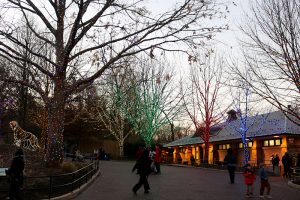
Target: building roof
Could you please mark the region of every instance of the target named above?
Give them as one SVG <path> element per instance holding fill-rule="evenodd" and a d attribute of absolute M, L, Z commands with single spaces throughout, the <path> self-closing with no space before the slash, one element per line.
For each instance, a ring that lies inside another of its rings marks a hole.
<path fill-rule="evenodd" d="M 247 133 L 246 137 L 251 138 L 265 136 L 279 135 L 286 134 L 291 134 L 300 135 L 299 126 L 287 119 L 284 114 L 280 111 L 277 111 L 269 113 L 248 117 L 244 121 L 246 125 L 244 126 L 247 130 L 246 133 Z M 238 119 L 230 122 L 226 122 L 216 125 L 211 128 L 211 133 L 210 142 L 214 142 L 230 140 L 238 139 L 242 138 L 242 133 L 244 132 L 242 127 L 242 122 L 238 117 Z M 204 142 L 201 137 L 195 137 L 194 135 L 190 135 L 175 141 L 169 143 L 164 145 L 164 147 L 180 146 L 184 145 L 199 144 L 205 143 Z"/>

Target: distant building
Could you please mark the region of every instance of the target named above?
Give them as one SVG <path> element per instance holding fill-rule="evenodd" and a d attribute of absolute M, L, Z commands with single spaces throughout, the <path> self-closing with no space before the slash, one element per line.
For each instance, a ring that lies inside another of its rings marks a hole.
<path fill-rule="evenodd" d="M 289 120 L 285 116 L 281 110 L 269 113 L 260 115 L 253 117 L 248 117 L 247 123 L 252 124 L 247 132 L 247 139 L 250 158 L 249 162 L 256 166 L 263 162 L 268 165 L 271 165 L 271 158 L 273 154 L 279 154 L 280 161 L 285 152 L 289 152 L 294 159 L 294 164 L 296 161 L 297 154 L 300 154 L 300 127 Z M 209 164 L 222 164 L 228 148 L 232 148 L 238 159 L 238 164 L 242 167 L 244 158 L 243 146 L 241 136 L 235 129 L 240 127 L 239 124 L 240 123 L 239 119 L 234 119 L 229 122 L 225 122 L 211 127 L 211 133 L 209 151 Z M 204 154 L 205 153 L 204 142 L 198 135 L 191 135 L 163 145 L 165 157 L 169 162 L 187 164 L 191 164 L 190 159 L 192 155 L 195 159 L 195 163 L 199 164 L 203 162 Z"/>

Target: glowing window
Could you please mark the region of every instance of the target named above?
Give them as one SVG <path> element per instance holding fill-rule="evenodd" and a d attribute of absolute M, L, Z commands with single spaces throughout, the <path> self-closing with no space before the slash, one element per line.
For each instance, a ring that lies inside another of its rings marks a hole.
<path fill-rule="evenodd" d="M 243 148 L 243 143 L 239 143 L 239 148 Z"/>
<path fill-rule="evenodd" d="M 252 147 L 253 146 L 253 142 L 248 142 L 248 147 Z"/>
<path fill-rule="evenodd" d="M 226 145 L 224 143 L 223 145 L 223 149 L 226 149 Z"/>
<path fill-rule="evenodd" d="M 274 140 L 269 140 L 269 146 L 274 146 L 275 145 Z"/>
<path fill-rule="evenodd" d="M 269 141 L 267 140 L 265 140 L 263 144 L 263 146 L 269 146 Z"/>
<path fill-rule="evenodd" d="M 275 145 L 278 146 L 282 145 L 281 144 L 281 140 L 280 139 L 276 139 L 275 141 Z"/>
<path fill-rule="evenodd" d="M 226 144 L 226 148 L 229 149 L 230 148 L 230 144 Z"/>

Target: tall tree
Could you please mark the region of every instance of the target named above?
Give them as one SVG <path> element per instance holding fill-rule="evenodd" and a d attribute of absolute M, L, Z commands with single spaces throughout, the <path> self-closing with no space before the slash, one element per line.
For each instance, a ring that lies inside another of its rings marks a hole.
<path fill-rule="evenodd" d="M 253 79 L 249 83 L 253 90 L 270 103 L 283 111 L 290 120 L 300 125 L 299 105 L 300 93 L 300 16 L 300 1 L 296 0 L 285 1 L 283 0 L 270 0 L 260 1 L 256 0 L 253 4 L 251 14 L 241 28 L 249 40 L 244 40 L 246 63 L 250 69 L 253 75 Z M 240 79 L 247 80 L 243 72 L 238 67 L 234 70 Z"/>
<path fill-rule="evenodd" d="M 147 146 L 151 146 L 153 142 L 153 138 L 159 129 L 165 124 L 169 124 L 170 120 L 173 121 L 177 117 L 181 110 L 181 99 L 176 91 L 175 87 L 172 83 L 172 74 L 167 72 L 165 67 L 157 61 L 153 59 L 146 60 L 142 59 L 133 64 L 140 67 L 141 71 L 135 70 L 135 80 L 129 85 L 127 85 L 127 89 L 118 89 L 122 101 L 127 103 L 123 105 L 123 111 L 127 117 L 129 122 L 133 128 L 142 138 Z"/>
<path fill-rule="evenodd" d="M 3 122 L 8 109 L 11 108 L 15 108 L 16 100 L 16 88 L 11 86 L 7 83 L 6 82 L 0 81 L 0 85 L 1 90 L 0 95 L 0 143 L 2 142 L 3 136 Z M 0 80 L 1 80 L 1 78 L 9 76 L 9 71 L 5 68 L 10 64 L 4 61 L 6 60 L 0 59 Z"/>
<path fill-rule="evenodd" d="M 262 114 L 256 110 L 258 110 L 257 105 L 261 103 L 261 100 L 255 94 L 251 89 L 251 86 L 247 83 L 250 81 L 238 80 L 234 91 L 232 92 L 233 102 L 234 109 L 227 112 L 229 116 L 225 127 L 230 129 L 229 131 L 234 133 L 240 135 L 242 141 L 244 154 L 244 164 L 248 163 L 250 159 L 250 156 L 248 148 L 248 142 L 252 141 L 254 137 L 260 133 L 268 117 L 268 114 Z M 245 77 L 249 77 L 249 75 L 245 75 Z"/>
<path fill-rule="evenodd" d="M 223 113 L 220 109 L 219 99 L 218 98 L 220 94 L 222 71 L 223 63 L 221 59 L 217 59 L 215 54 L 210 51 L 204 55 L 193 58 L 195 62 L 192 62 L 190 67 L 190 79 L 188 88 L 189 92 L 183 96 L 185 107 L 189 117 L 192 121 L 196 131 L 196 135 L 201 137 L 205 144 L 205 148 L 204 161 L 202 162 L 208 163 L 209 143 L 211 135 L 210 130 L 211 126 L 220 122 L 223 118 Z"/>
<path fill-rule="evenodd" d="M 185 0 L 178 4 L 171 10 L 156 16 L 154 16 L 143 7 L 143 0 L 124 1 L 110 0 L 50 0 L 46 1 L 18 0 L 3 0 L 1 5 L 0 50 L 0 56 L 6 58 L 18 67 L 23 67 L 18 63 L 25 60 L 30 66 L 28 80 L 25 82 L 12 76 L 4 80 L 9 82 L 24 85 L 36 91 L 42 98 L 48 111 L 48 146 L 46 154 L 46 160 L 49 164 L 57 165 L 63 161 L 63 149 L 64 109 L 67 98 L 72 94 L 80 91 L 92 83 L 104 73 L 108 68 L 117 66 L 120 59 L 142 52 L 148 51 L 151 56 L 155 55 L 155 51 L 180 51 L 188 53 L 188 47 L 206 44 L 207 39 L 211 39 L 214 33 L 223 29 L 223 27 L 211 25 L 214 17 L 221 17 L 225 15 L 220 10 L 220 5 L 213 1 Z M 24 24 L 37 39 L 28 42 L 39 44 L 30 49 L 26 45 L 26 40 L 19 39 L 18 34 Z M 41 81 L 41 75 L 48 77 L 53 90 L 47 91 Z M 27 51 L 22 51 L 11 48 L 14 44 Z M 25 58 L 23 52 L 27 52 L 31 55 Z M 40 65 L 39 60 L 45 61 L 46 65 Z M 48 49 L 47 53 L 39 50 Z M 210 21 L 209 25 L 205 24 L 206 20 Z M 14 18 L 8 13 L 14 13 Z M 31 22 L 36 21 L 36 26 Z"/>
<path fill-rule="evenodd" d="M 102 94 L 100 98 L 98 98 L 96 109 L 98 111 L 91 117 L 98 121 L 98 125 L 104 125 L 105 127 L 110 133 L 118 142 L 119 148 L 119 156 L 122 157 L 124 156 L 124 143 L 128 136 L 134 132 L 134 129 L 130 128 L 127 116 L 123 111 L 123 107 L 125 103 L 122 97 L 122 89 L 125 89 L 128 80 L 132 79 L 132 74 L 128 74 L 127 75 L 128 71 L 127 67 L 121 68 L 117 70 L 113 70 L 108 74 L 105 86 L 102 90 Z"/>

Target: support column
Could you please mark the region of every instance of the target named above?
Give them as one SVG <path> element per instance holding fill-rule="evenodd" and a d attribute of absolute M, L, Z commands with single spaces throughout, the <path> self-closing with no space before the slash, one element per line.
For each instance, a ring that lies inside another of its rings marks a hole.
<path fill-rule="evenodd" d="M 209 164 L 213 164 L 213 145 L 211 144 L 209 145 L 209 149 L 208 162 Z"/>
<path fill-rule="evenodd" d="M 253 141 L 252 147 L 250 153 L 251 151 L 250 158 L 250 163 L 253 165 L 259 166 L 257 155 L 257 140 L 253 140 L 252 143 Z"/>
<path fill-rule="evenodd" d="M 173 163 L 177 163 L 178 155 L 179 151 L 178 153 L 179 150 L 178 147 L 174 147 L 173 156 Z"/>

